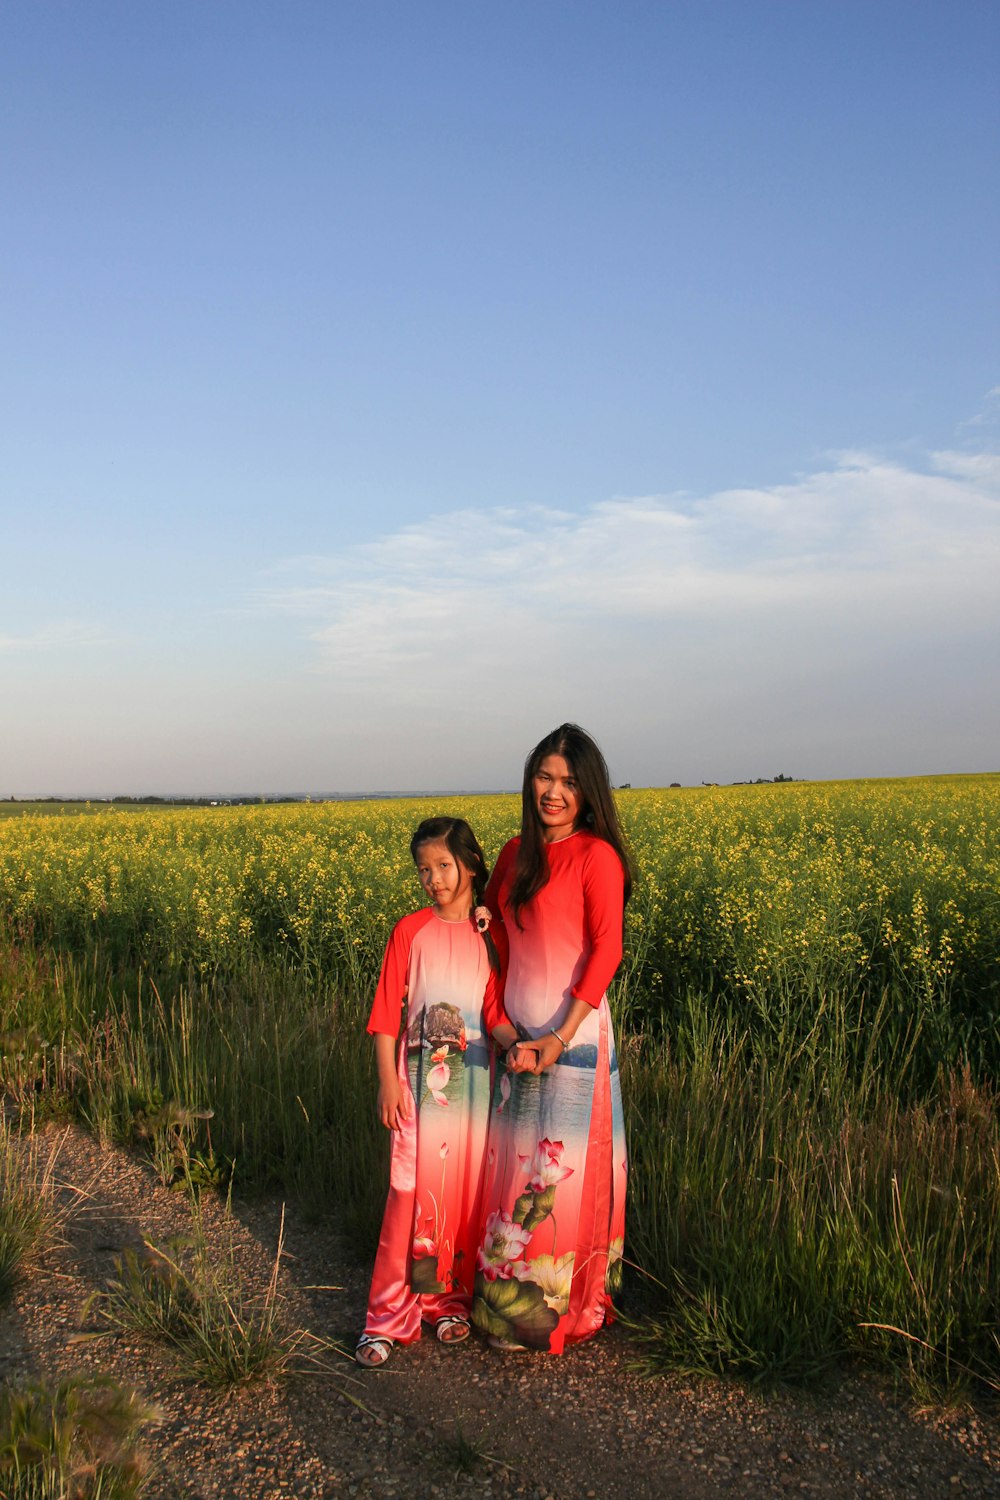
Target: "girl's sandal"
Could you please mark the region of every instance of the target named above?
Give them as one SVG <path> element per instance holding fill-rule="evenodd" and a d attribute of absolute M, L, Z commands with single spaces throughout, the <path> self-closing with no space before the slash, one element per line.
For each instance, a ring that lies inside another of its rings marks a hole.
<path fill-rule="evenodd" d="M 393 1341 L 387 1337 L 363 1334 L 357 1342 L 355 1353 L 355 1359 L 358 1364 L 368 1368 L 375 1368 L 384 1364 L 389 1358 L 393 1345 Z"/>
<path fill-rule="evenodd" d="M 438 1341 L 445 1344 L 451 1344 L 461 1342 L 467 1339 L 470 1334 L 470 1323 L 466 1318 L 455 1316 L 445 1316 L 435 1321 L 435 1333 Z"/>

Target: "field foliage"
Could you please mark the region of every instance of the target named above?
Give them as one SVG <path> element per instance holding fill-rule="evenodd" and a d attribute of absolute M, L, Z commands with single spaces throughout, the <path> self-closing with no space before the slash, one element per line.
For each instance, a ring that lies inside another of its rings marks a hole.
<path fill-rule="evenodd" d="M 653 1362 L 756 1375 L 808 1376 L 851 1350 L 889 1363 L 930 1388 L 996 1377 L 1000 1318 L 1000 1153 L 994 1092 L 1000 1049 L 1000 781 L 997 777 L 618 793 L 637 875 L 613 1002 L 621 1031 L 632 1161 L 630 1244 L 643 1273 L 632 1280 Z M 246 808 L 109 810 L 84 817 L 21 816 L 0 822 L 0 1072 L 8 1090 L 42 1110 L 72 1109 L 101 1131 L 147 1142 L 166 1180 L 238 1181 L 281 1186 L 322 1207 L 333 1202 L 353 1232 L 369 1242 L 381 1208 L 384 1141 L 373 1123 L 364 1015 L 391 922 L 421 902 L 406 848 L 414 824 L 434 811 L 467 815 L 491 859 L 517 825 L 516 798 L 484 797 Z"/>

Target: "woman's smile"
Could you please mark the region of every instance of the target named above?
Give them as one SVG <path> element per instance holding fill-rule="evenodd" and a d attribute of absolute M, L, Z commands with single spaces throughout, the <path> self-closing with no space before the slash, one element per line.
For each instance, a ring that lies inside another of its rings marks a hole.
<path fill-rule="evenodd" d="M 569 836 L 575 829 L 584 808 L 574 770 L 564 756 L 551 753 L 542 760 L 533 778 L 535 805 L 542 825 L 543 837 L 547 843 Z"/>

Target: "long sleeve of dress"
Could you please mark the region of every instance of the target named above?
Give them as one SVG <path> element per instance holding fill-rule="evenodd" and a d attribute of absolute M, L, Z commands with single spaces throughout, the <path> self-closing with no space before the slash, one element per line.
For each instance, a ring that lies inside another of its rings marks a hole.
<path fill-rule="evenodd" d="M 589 840 L 583 870 L 584 905 L 591 950 L 585 970 L 572 989 L 573 998 L 584 1000 L 596 1009 L 621 961 L 622 951 L 624 893 L 624 873 L 621 862 L 615 850 L 602 840 Z"/>
<path fill-rule="evenodd" d="M 367 1027 L 368 1034 L 382 1033 L 396 1037 L 399 1032 L 403 1007 L 407 990 L 407 974 L 412 935 L 412 919 L 404 918 L 395 925 L 388 941 Z"/>

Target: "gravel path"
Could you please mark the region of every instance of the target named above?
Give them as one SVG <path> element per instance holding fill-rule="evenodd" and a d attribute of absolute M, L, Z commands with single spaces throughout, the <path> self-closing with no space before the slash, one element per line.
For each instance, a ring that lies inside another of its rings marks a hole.
<path fill-rule="evenodd" d="M 0 1378 L 16 1381 L 32 1374 L 111 1373 L 159 1403 L 163 1418 L 147 1443 L 156 1463 L 147 1494 L 154 1500 L 271 1500 L 282 1495 L 321 1500 L 353 1495 L 372 1500 L 447 1500 L 471 1494 L 539 1500 L 705 1500 L 709 1497 L 801 1495 L 840 1500 L 932 1500 L 939 1496 L 1000 1497 L 1000 1410 L 990 1401 L 960 1412 L 918 1412 L 869 1377 L 848 1376 L 818 1397 L 762 1396 L 732 1385 L 639 1376 L 631 1370 L 628 1338 L 617 1328 L 559 1358 L 495 1354 L 476 1341 L 449 1350 L 429 1339 L 397 1352 L 384 1370 L 363 1372 L 346 1355 L 362 1322 L 368 1274 L 347 1256 L 332 1227 L 288 1219 L 282 1281 L 286 1318 L 329 1343 L 279 1386 L 248 1388 L 220 1397 L 178 1380 L 169 1352 L 133 1336 L 76 1342 L 84 1302 L 112 1271 L 114 1255 L 146 1234 L 161 1239 L 191 1226 L 186 1200 L 160 1186 L 146 1165 L 71 1128 L 60 1145 L 58 1176 L 88 1194 L 67 1223 L 64 1244 L 47 1247 L 0 1318 Z M 240 1277 L 249 1286 L 264 1286 L 273 1265 L 281 1209 L 276 1203 L 236 1204 L 232 1224 L 213 1198 L 203 1208 L 208 1242 L 221 1251 L 231 1237 Z"/>

